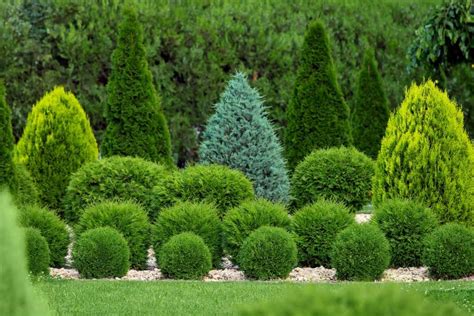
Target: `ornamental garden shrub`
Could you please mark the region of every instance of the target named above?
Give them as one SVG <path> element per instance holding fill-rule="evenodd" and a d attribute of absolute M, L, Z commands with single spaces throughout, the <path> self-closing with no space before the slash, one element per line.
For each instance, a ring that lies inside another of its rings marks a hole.
<path fill-rule="evenodd" d="M 70 240 L 68 231 L 65 223 L 53 212 L 47 209 L 36 206 L 24 206 L 20 208 L 18 221 L 21 226 L 34 228 L 39 230 L 42 236 L 46 239 L 50 253 L 50 265 L 57 268 L 64 266 Z"/>
<path fill-rule="evenodd" d="M 366 50 L 359 75 L 354 103 L 352 110 L 352 130 L 354 145 L 356 148 L 370 157 L 375 159 L 380 149 L 381 141 L 384 135 L 390 113 L 388 101 L 383 88 L 383 84 L 377 66 L 373 50 Z"/>
<path fill-rule="evenodd" d="M 306 32 L 303 45 L 301 49 L 300 59 L 293 94 L 287 109 L 287 127 L 285 132 L 286 156 L 290 169 L 294 170 L 297 164 L 301 161 L 315 149 L 332 147 L 347 146 L 352 143 L 351 130 L 349 116 L 349 108 L 345 102 L 337 80 L 336 72 L 331 55 L 331 50 L 328 36 L 322 22 L 316 21 L 310 23 Z"/>
<path fill-rule="evenodd" d="M 33 275 L 38 275 L 42 274 L 47 275 L 49 274 L 49 270 L 50 254 L 48 244 L 45 238 L 43 237 L 38 229 L 33 228 L 25 228 L 24 230 L 26 245 L 26 249 L 28 268 L 29 272 Z"/>
<path fill-rule="evenodd" d="M 13 195 L 14 201 L 18 206 L 27 205 L 33 205 L 39 203 L 39 191 L 31 175 L 25 166 L 18 164 L 14 164 L 14 175 L 11 186 L 11 191 Z"/>
<path fill-rule="evenodd" d="M 161 209 L 172 204 L 175 198 L 173 194 L 168 194 L 168 186 L 171 188 L 175 183 L 175 179 L 172 172 L 167 167 L 144 160 L 140 158 L 124 157 L 116 156 L 99 160 L 85 165 L 72 175 L 66 194 L 64 201 L 65 216 L 68 221 L 76 224 L 84 208 L 102 201 L 114 199 L 124 201 L 133 201 L 142 205 L 147 212 L 150 220 L 153 220 Z"/>
<path fill-rule="evenodd" d="M 323 266 L 327 268 L 331 268 L 331 263 L 330 256 L 334 242 L 338 233 L 346 228 L 350 225 L 355 223 L 354 215 L 349 212 L 351 211 L 341 203 L 323 200 L 320 200 L 310 205 L 308 205 L 297 211 L 292 218 L 291 225 L 291 231 L 295 234 L 295 238 L 298 249 L 299 266 L 312 267 Z"/>
<path fill-rule="evenodd" d="M 243 172 L 253 183 L 256 196 L 272 201 L 279 201 L 284 202 L 288 201 L 289 181 L 282 153 L 282 148 L 271 123 L 267 117 L 262 98 L 257 91 L 251 87 L 243 73 L 237 73 L 231 79 L 216 106 L 215 113 L 209 118 L 199 150 L 200 163 L 225 165 Z"/>
<path fill-rule="evenodd" d="M 336 277 L 341 280 L 362 281 L 372 281 L 380 278 L 385 270 L 390 264 L 390 244 L 377 226 L 372 224 L 354 224 L 345 229 L 337 235 L 331 254 L 331 266 L 336 269 Z"/>
<path fill-rule="evenodd" d="M 87 230 L 100 227 L 112 227 L 121 233 L 127 242 L 130 252 L 130 257 L 131 267 L 135 269 L 145 269 L 147 261 L 147 251 L 150 244 L 149 238 L 151 226 L 148 219 L 146 211 L 138 204 L 131 202 L 126 202 L 106 201 L 90 206 L 84 210 L 75 228 L 75 235 L 79 236 Z"/>
<path fill-rule="evenodd" d="M 454 223 L 450 223 L 439 227 L 425 238 L 425 246 L 422 258 L 423 264 L 428 267 L 430 275 L 436 278 L 443 279 L 457 279 L 474 274 L 474 229 L 471 227 L 467 227 Z"/>
<path fill-rule="evenodd" d="M 441 223 L 455 221 L 474 225 L 474 147 L 464 129 L 463 124 L 463 115 L 455 102 L 450 100 L 445 92 L 440 91 L 431 80 L 419 85 L 413 84 L 407 92 L 404 100 L 397 112 L 390 117 L 377 161 L 373 186 L 373 201 L 376 206 L 386 199 L 397 198 L 405 198 L 417 200 L 431 208 Z"/>
<path fill-rule="evenodd" d="M 204 203 L 180 202 L 173 206 L 162 211 L 157 218 L 153 231 L 154 249 L 157 255 L 162 247 L 172 236 L 185 232 L 191 232 L 201 237 L 209 248 L 212 255 L 212 262 L 214 267 L 219 267 L 222 256 L 222 241 L 221 236 L 222 228 L 217 209 L 213 205 Z"/>
<path fill-rule="evenodd" d="M 286 278 L 297 263 L 297 247 L 291 235 L 285 229 L 278 227 L 262 226 L 250 234 L 245 240 L 241 248 L 238 256 L 238 260 L 240 267 L 247 277 L 264 280 L 279 278 Z"/>
<path fill-rule="evenodd" d="M 435 304 L 419 293 L 403 290 L 395 286 L 367 286 L 345 284 L 344 287 L 332 289 L 310 286 L 294 290 L 286 296 L 284 300 L 278 300 L 273 299 L 266 302 L 259 302 L 249 306 L 242 307 L 237 315 L 244 316 L 258 316 L 262 315 L 283 316 L 317 315 L 324 316 L 342 315 L 347 316 L 386 315 L 409 316 L 443 316 L 447 315 L 458 316 L 467 316 L 468 313 L 460 309 L 452 302 L 439 302 Z"/>
<path fill-rule="evenodd" d="M 232 256 L 232 261 L 236 262 L 238 258 L 238 254 L 245 239 L 255 230 L 262 226 L 267 226 L 280 227 L 288 230 L 290 226 L 290 219 L 284 205 L 267 201 L 263 199 L 259 199 L 254 201 L 247 201 L 232 209 L 225 215 L 222 226 L 223 232 L 224 250 L 226 254 Z"/>
<path fill-rule="evenodd" d="M 200 279 L 209 273 L 212 267 L 212 256 L 203 239 L 195 234 L 188 232 L 184 232 L 170 238 L 161 248 L 159 256 L 159 266 L 161 270 L 166 276 L 177 279 Z"/>
<path fill-rule="evenodd" d="M 325 199 L 332 200 L 344 203 L 350 210 L 354 212 L 359 210 L 370 201 L 371 187 L 371 182 L 374 172 L 374 163 L 370 158 L 353 148 L 340 147 L 340 148 L 319 149 L 314 151 L 309 155 L 296 167 L 292 180 L 292 190 L 293 204 L 296 208 L 300 208 L 307 204 L 310 204 L 320 199 Z"/>
<path fill-rule="evenodd" d="M 110 227 L 101 227 L 85 231 L 75 243 L 73 249 L 73 258 L 74 266 L 78 271 L 82 278 L 103 278 L 122 277 L 128 272 L 129 266 L 129 249 L 126 241 L 122 234 Z"/>
<path fill-rule="evenodd" d="M 143 31 L 138 19 L 136 11 L 130 7 L 126 7 L 122 14 L 123 20 L 119 26 L 117 46 L 112 55 L 112 69 L 107 86 L 107 101 L 105 111 L 105 115 L 107 126 L 101 147 L 101 154 L 105 157 L 116 155 L 141 157 L 147 160 L 162 163 L 166 165 L 172 165 L 170 136 L 167 123 L 161 105 L 161 100 L 154 88 L 152 74 L 148 68 L 147 53 L 143 44 Z"/>
<path fill-rule="evenodd" d="M 49 315 L 47 305 L 35 295 L 33 288 L 28 278 L 26 254 L 26 242 L 23 230 L 17 226 L 17 211 L 12 202 L 10 195 L 5 192 L 0 192 L 0 278 L 0 315 L 25 316 L 38 316 Z"/>
<path fill-rule="evenodd" d="M 188 167 L 181 172 L 180 179 L 180 184 L 178 192 L 179 199 L 198 202 L 214 203 L 221 219 L 229 209 L 238 205 L 242 202 L 248 199 L 254 199 L 254 192 L 252 184 L 241 171 L 235 170 L 225 166 L 217 165 L 197 165 Z"/>
<path fill-rule="evenodd" d="M 423 240 L 429 234 L 439 225 L 436 217 L 431 210 L 419 203 L 414 201 L 394 199 L 392 200 L 387 200 L 380 204 L 375 211 L 374 220 L 390 243 L 391 249 L 391 266 L 396 267 L 418 267 L 422 265 L 421 258 L 424 249 Z"/>
<path fill-rule="evenodd" d="M 85 113 L 78 101 L 72 93 L 65 91 L 63 87 L 56 87 L 42 98 L 33 108 L 28 117 L 24 132 L 16 147 L 16 161 L 26 166 L 38 187 L 41 201 L 44 205 L 61 213 L 62 200 L 71 175 L 85 163 L 96 160 L 98 156 L 97 144 Z"/>

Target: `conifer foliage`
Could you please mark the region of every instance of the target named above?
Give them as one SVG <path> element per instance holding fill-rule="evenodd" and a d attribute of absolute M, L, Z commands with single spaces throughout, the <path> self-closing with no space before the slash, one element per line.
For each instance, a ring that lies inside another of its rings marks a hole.
<path fill-rule="evenodd" d="M 3 81 L 0 80 L 0 187 L 9 187 L 12 179 L 14 175 L 14 166 L 12 156 L 14 141 L 11 122 L 11 111 L 9 107 L 6 102 L 5 95 L 5 87 Z"/>
<path fill-rule="evenodd" d="M 209 164 L 219 164 L 228 166 L 242 171 L 253 183 L 256 195 L 274 201 L 281 201 L 286 202 L 288 198 L 289 182 L 280 144 L 271 124 L 266 115 L 262 99 L 258 92 L 249 85 L 243 73 L 238 73 L 233 76 L 216 107 L 216 111 L 209 119 L 199 151 L 201 162 Z"/>
<path fill-rule="evenodd" d="M 412 198 L 423 203 L 434 211 L 441 223 L 456 221 L 474 225 L 474 148 L 463 127 L 463 114 L 453 101 L 448 98 L 447 94 L 439 90 L 431 80 L 419 86 L 415 84 L 407 91 L 405 98 L 398 111 L 390 117 L 377 161 L 373 186 L 373 200 L 376 205 L 387 199 L 396 198 Z"/>
<path fill-rule="evenodd" d="M 361 151 L 372 158 L 376 158 L 380 148 L 381 140 L 384 136 L 387 123 L 390 113 L 388 105 L 388 100 L 384 92 L 380 75 L 378 71 L 373 50 L 368 50 L 365 54 L 361 70 L 359 74 L 354 106 L 352 116 L 352 130 L 354 141 L 354 145 Z"/>
<path fill-rule="evenodd" d="M 349 116 L 349 109 L 343 98 L 342 93 L 336 78 L 335 68 L 331 55 L 329 40 L 322 22 L 316 21 L 309 25 L 302 48 L 295 86 L 292 98 L 287 109 L 287 124 L 285 144 L 289 167 L 293 170 L 302 159 L 315 149 L 320 148 L 346 146 L 352 143 Z"/>
<path fill-rule="evenodd" d="M 154 88 L 151 75 L 146 58 L 146 52 L 143 43 L 143 30 L 138 20 L 137 13 L 132 9 L 128 7 L 123 12 L 124 19 L 119 30 L 117 47 L 114 51 L 112 57 L 112 70 L 107 87 L 107 95 L 106 114 L 107 127 L 102 144 L 101 153 L 104 157 L 116 155 L 140 157 L 151 161 L 172 164 L 170 136 L 167 123 L 161 107 L 161 101 Z"/>
<path fill-rule="evenodd" d="M 38 186 L 41 202 L 53 210 L 59 210 L 71 175 L 85 163 L 96 160 L 98 156 L 98 148 L 86 114 L 73 94 L 65 91 L 63 87 L 57 87 L 52 91 L 46 94 L 33 108 L 29 115 L 23 135 L 19 141 L 16 149 L 15 158 L 18 162 L 25 165 Z"/>

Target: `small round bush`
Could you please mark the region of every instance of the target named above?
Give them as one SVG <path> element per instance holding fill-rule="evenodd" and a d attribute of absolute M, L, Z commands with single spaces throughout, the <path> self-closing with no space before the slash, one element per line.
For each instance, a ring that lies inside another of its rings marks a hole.
<path fill-rule="evenodd" d="M 85 209 L 78 223 L 75 228 L 75 232 L 77 236 L 90 229 L 101 227 L 111 227 L 122 233 L 128 244 L 130 251 L 130 256 L 131 266 L 136 269 L 142 269 L 146 268 L 147 258 L 147 249 L 150 244 L 149 240 L 151 227 L 146 213 L 142 207 L 135 203 L 131 202 L 125 202 L 107 201 L 95 205 Z"/>
<path fill-rule="evenodd" d="M 24 227 L 30 227 L 38 229 L 43 237 L 47 240 L 50 252 L 50 265 L 53 267 L 60 267 L 64 266 L 68 248 L 70 241 L 69 234 L 65 223 L 53 212 L 47 209 L 31 205 L 29 206 L 24 206 L 20 208 L 19 217 L 19 224 Z"/>
<path fill-rule="evenodd" d="M 331 267 L 330 260 L 330 254 L 335 240 L 338 233 L 350 225 L 355 223 L 354 217 L 346 207 L 341 203 L 321 200 L 303 208 L 295 213 L 292 220 L 292 230 L 295 234 L 298 248 L 299 265 L 312 267 L 323 266 L 328 268 Z"/>
<path fill-rule="evenodd" d="M 180 202 L 173 206 L 164 210 L 160 213 L 155 223 L 153 240 L 155 252 L 159 253 L 161 247 L 173 236 L 185 232 L 191 232 L 201 237 L 209 248 L 212 255 L 212 262 L 215 267 L 219 266 L 222 256 L 221 223 L 216 209 L 213 205 L 202 203 Z"/>
<path fill-rule="evenodd" d="M 163 186 L 174 185 L 174 175 L 167 167 L 144 160 L 140 158 L 124 157 L 110 157 L 93 162 L 85 165 L 72 175 L 66 194 L 64 202 L 65 213 L 65 217 L 69 222 L 73 223 L 77 222 L 82 212 L 87 206 L 92 205 L 105 200 L 114 200 L 134 201 L 142 205 L 147 212 L 150 219 L 154 219 L 162 207 L 172 205 L 174 197 L 163 193 L 159 188 Z"/>
<path fill-rule="evenodd" d="M 14 171 L 15 175 L 13 179 L 12 178 L 13 183 L 11 186 L 14 199 L 15 203 L 20 206 L 23 205 L 32 205 L 38 203 L 39 199 L 39 192 L 34 182 L 34 181 L 26 167 L 20 164 L 14 164 Z"/>
<path fill-rule="evenodd" d="M 241 171 L 235 170 L 225 166 L 217 165 L 196 165 L 187 168 L 182 171 L 180 179 L 179 197 L 184 200 L 199 202 L 213 203 L 217 208 L 219 212 L 219 216 L 222 218 L 228 210 L 239 205 L 243 201 L 249 199 L 254 199 L 254 190 L 251 181 L 247 179 Z"/>
<path fill-rule="evenodd" d="M 258 302 L 252 305 L 241 308 L 238 315 L 247 316 L 267 315 L 278 316 L 299 316 L 304 315 L 335 316 L 339 315 L 350 316 L 394 315 L 401 316 L 467 316 L 468 313 L 460 309 L 453 302 L 442 302 L 435 304 L 419 293 L 402 290 L 395 286 L 368 286 L 347 284 L 343 287 L 331 289 L 308 286 L 303 288 L 294 290 L 286 296 L 284 300 L 271 299 L 267 302 Z"/>
<path fill-rule="evenodd" d="M 386 268 L 388 268 L 390 261 L 390 247 L 388 241 L 378 227 L 372 224 L 354 224 L 345 229 L 337 235 L 331 254 L 331 261 L 332 267 L 336 269 L 336 274 L 337 278 L 343 280 L 366 281 L 372 281 L 380 278 Z"/>
<path fill-rule="evenodd" d="M 376 209 L 374 216 L 374 220 L 385 235 L 389 242 L 391 247 L 391 265 L 394 267 L 416 267 L 421 266 L 421 256 L 424 248 L 423 243 L 424 238 L 436 228 L 438 224 L 437 218 L 432 211 L 416 201 L 394 199 L 396 200 L 387 200 L 379 205 Z"/>
<path fill-rule="evenodd" d="M 425 238 L 425 247 L 422 258 L 423 264 L 428 267 L 430 273 L 433 277 L 441 279 L 457 279 L 474 274 L 474 229 L 471 227 L 466 227 L 459 224 L 452 223 L 441 226 Z"/>
<path fill-rule="evenodd" d="M 259 199 L 255 201 L 247 201 L 229 211 L 225 216 L 223 222 L 224 249 L 226 254 L 231 255 L 233 262 L 237 261 L 239 251 L 245 239 L 255 230 L 262 226 L 271 226 L 289 229 L 290 223 L 290 219 L 284 205 L 272 203 L 263 199 Z"/>
<path fill-rule="evenodd" d="M 185 232 L 171 237 L 161 248 L 159 256 L 159 266 L 164 274 L 169 277 L 177 279 L 200 279 L 206 275 L 212 269 L 211 254 L 202 238 L 193 233 Z"/>
<path fill-rule="evenodd" d="M 291 235 L 284 228 L 263 226 L 251 233 L 244 242 L 239 253 L 239 259 L 240 267 L 244 272 L 247 277 L 264 280 L 279 278 L 286 278 L 297 263 L 297 247 Z"/>
<path fill-rule="evenodd" d="M 293 200 L 292 205 L 299 208 L 323 198 L 323 199 L 334 200 L 343 203 L 353 211 L 358 211 L 370 201 L 371 179 L 374 173 L 374 162 L 367 156 L 353 148 L 339 147 L 341 148 L 334 148 L 315 150 L 302 161 L 296 168 L 292 178 L 292 194 Z"/>
<path fill-rule="evenodd" d="M 74 265 L 83 278 L 99 278 L 122 277 L 128 272 L 129 266 L 129 249 L 126 241 L 122 234 L 110 227 L 101 227 L 86 231 L 78 239 L 74 245 L 73 254 Z"/>
<path fill-rule="evenodd" d="M 34 275 L 47 274 L 49 273 L 49 267 L 50 257 L 48 244 L 45 238 L 41 234 L 39 230 L 34 228 L 25 228 L 26 253 L 28 266 L 28 270 Z"/>

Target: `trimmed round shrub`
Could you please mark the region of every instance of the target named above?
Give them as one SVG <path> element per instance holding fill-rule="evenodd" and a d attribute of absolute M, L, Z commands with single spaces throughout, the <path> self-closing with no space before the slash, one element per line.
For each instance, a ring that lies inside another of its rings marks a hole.
<path fill-rule="evenodd" d="M 185 232 L 171 237 L 161 248 L 159 256 L 159 266 L 161 270 L 166 276 L 177 279 L 200 279 L 206 275 L 212 269 L 212 256 L 208 248 L 202 238 L 193 233 Z"/>
<path fill-rule="evenodd" d="M 19 222 L 22 227 L 30 227 L 38 229 L 43 237 L 45 238 L 48 243 L 50 254 L 50 265 L 53 267 L 62 267 L 65 263 L 65 257 L 67 254 L 68 246 L 70 242 L 69 233 L 65 223 L 53 212 L 41 207 L 29 205 L 31 206 L 24 206 L 20 208 L 19 217 Z"/>
<path fill-rule="evenodd" d="M 389 242 L 391 247 L 391 266 L 396 267 L 416 267 L 421 266 L 421 257 L 424 249 L 423 240 L 430 233 L 439 225 L 436 217 L 431 210 L 427 208 L 420 203 L 408 200 L 396 200 L 388 200 L 379 205 L 376 210 L 374 216 L 374 220 Z"/>
<path fill-rule="evenodd" d="M 142 207 L 132 202 L 123 202 L 107 201 L 89 207 L 85 209 L 78 223 L 75 227 L 75 232 L 77 236 L 90 229 L 101 227 L 111 227 L 122 233 L 127 242 L 130 252 L 130 257 L 131 267 L 137 269 L 142 269 L 146 268 L 147 258 L 147 252 L 149 244 L 150 230 L 151 226 L 146 213 Z"/>
<path fill-rule="evenodd" d="M 39 191 L 31 175 L 25 166 L 18 164 L 14 164 L 14 173 L 15 173 L 11 187 L 12 192 L 15 203 L 20 206 L 25 205 L 30 205 L 37 204 L 39 200 Z"/>
<path fill-rule="evenodd" d="M 237 206 L 242 202 L 248 199 L 254 199 L 254 192 L 252 184 L 241 171 L 235 170 L 225 166 L 217 165 L 197 165 L 185 168 L 182 172 L 180 179 L 179 197 L 183 200 L 198 202 L 213 203 L 217 208 L 219 212 L 221 219 L 229 209 Z"/>
<path fill-rule="evenodd" d="M 64 202 L 65 216 L 69 222 L 74 223 L 78 220 L 82 212 L 87 206 L 92 205 L 105 200 L 112 200 L 133 201 L 142 205 L 147 212 L 150 219 L 153 220 L 161 209 L 174 203 L 174 195 L 168 195 L 164 187 L 172 186 L 175 180 L 170 168 L 138 158 L 116 156 L 99 160 L 84 166 L 73 175 L 69 184 Z"/>
<path fill-rule="evenodd" d="M 282 227 L 289 230 L 290 224 L 290 219 L 284 205 L 272 203 L 263 199 L 259 199 L 255 201 L 247 201 L 229 211 L 225 216 L 223 220 L 223 232 L 224 250 L 226 254 L 231 256 L 233 261 L 237 263 L 239 251 L 245 239 L 255 230 L 262 226 Z"/>
<path fill-rule="evenodd" d="M 220 264 L 222 256 L 221 223 L 216 209 L 213 205 L 202 203 L 180 202 L 173 206 L 164 210 L 160 213 L 155 223 L 153 236 L 155 252 L 158 254 L 162 246 L 173 236 L 185 232 L 191 232 L 201 237 L 209 248 L 212 255 L 213 266 L 218 267 Z"/>
<path fill-rule="evenodd" d="M 297 247 L 291 235 L 285 229 L 278 227 L 263 226 L 251 233 L 244 242 L 239 253 L 239 259 L 240 267 L 247 277 L 264 280 L 279 278 L 286 278 L 297 263 Z"/>
<path fill-rule="evenodd" d="M 271 299 L 267 302 L 260 302 L 241 308 L 238 315 L 245 316 L 259 316 L 263 315 L 282 316 L 296 316 L 307 315 L 330 316 L 340 315 L 349 316 L 390 315 L 405 316 L 467 316 L 468 313 L 460 309 L 453 302 L 442 302 L 435 304 L 419 293 L 403 290 L 395 286 L 372 286 L 352 285 L 348 284 L 343 287 L 333 289 L 323 288 L 318 288 L 310 286 L 294 290 L 286 296 L 284 300 Z"/>
<path fill-rule="evenodd" d="M 40 199 L 43 204 L 57 211 L 62 213 L 62 203 L 71 174 L 78 170 L 85 163 L 97 160 L 98 156 L 97 144 L 86 114 L 73 94 L 65 91 L 63 87 L 57 87 L 45 95 L 33 108 L 28 117 L 23 134 L 16 147 L 15 158 L 16 162 L 25 165 L 40 190 Z"/>
<path fill-rule="evenodd" d="M 441 279 L 457 279 L 474 274 L 474 229 L 471 227 L 467 227 L 455 223 L 442 225 L 425 238 L 425 247 L 422 258 L 423 264 L 428 267 L 430 273 L 433 277 Z"/>
<path fill-rule="evenodd" d="M 390 248 L 389 243 L 378 227 L 372 224 L 354 224 L 345 229 L 337 235 L 331 254 L 331 266 L 336 269 L 336 274 L 337 278 L 343 280 L 366 281 L 372 281 L 380 278 L 385 270 L 390 265 Z"/>
<path fill-rule="evenodd" d="M 397 111 L 389 120 L 386 131 L 377 160 L 373 188 L 373 201 L 375 206 L 385 200 L 393 198 L 402 198 L 413 199 L 421 202 L 433 211 L 441 223 L 454 222 L 463 222 L 469 225 L 474 225 L 474 148 L 463 126 L 463 114 L 460 108 L 430 80 L 420 85 L 413 84 L 407 92 L 403 102 Z"/>
<path fill-rule="evenodd" d="M 48 244 L 45 238 L 43 237 L 38 229 L 32 228 L 24 228 L 25 235 L 27 260 L 28 266 L 28 270 L 34 275 L 49 274 L 49 270 L 50 256 Z"/>
<path fill-rule="evenodd" d="M 323 200 L 317 202 L 307 206 L 296 212 L 292 218 L 291 229 L 295 236 L 298 249 L 298 256 L 300 265 L 312 267 L 323 266 L 327 268 L 331 268 L 330 255 L 334 242 L 338 233 L 346 228 L 350 225 L 355 223 L 354 215 L 341 203 L 334 202 Z"/>
<path fill-rule="evenodd" d="M 83 278 L 99 278 L 122 277 L 128 272 L 129 266 L 129 249 L 126 241 L 122 234 L 116 230 L 110 227 L 102 227 L 85 231 L 74 244 L 73 253 L 73 258 L 74 266 Z"/>
<path fill-rule="evenodd" d="M 292 180 L 292 196 L 294 199 L 293 204 L 297 209 L 321 199 L 333 200 L 344 203 L 352 211 L 358 211 L 370 201 L 371 180 L 374 173 L 374 163 L 369 157 L 353 148 L 339 147 L 341 148 L 334 148 L 315 150 L 308 156 L 296 167 Z"/>

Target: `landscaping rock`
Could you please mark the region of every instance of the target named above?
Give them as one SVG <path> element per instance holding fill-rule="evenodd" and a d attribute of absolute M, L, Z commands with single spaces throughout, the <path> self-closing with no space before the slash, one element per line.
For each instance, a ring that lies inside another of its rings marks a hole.
<path fill-rule="evenodd" d="M 336 274 L 335 269 L 328 269 L 323 267 L 309 268 L 302 268 L 296 267 L 298 268 L 293 269 L 289 276 L 287 280 L 299 282 L 332 282 L 336 281 L 335 273 Z"/>
<path fill-rule="evenodd" d="M 372 214 L 360 213 L 359 213 L 355 215 L 355 219 L 357 223 L 361 224 L 362 223 L 369 222 L 372 217 Z"/>
<path fill-rule="evenodd" d="M 412 282 L 429 281 L 430 279 L 428 273 L 427 267 L 420 267 L 418 268 L 408 268 L 388 269 L 385 271 L 381 281 L 385 282 L 385 281 L 408 282 Z"/>
<path fill-rule="evenodd" d="M 208 275 L 208 276 L 204 278 L 204 281 L 242 281 L 246 279 L 245 276 L 243 272 L 236 269 L 224 269 L 222 270 L 211 270 Z"/>

